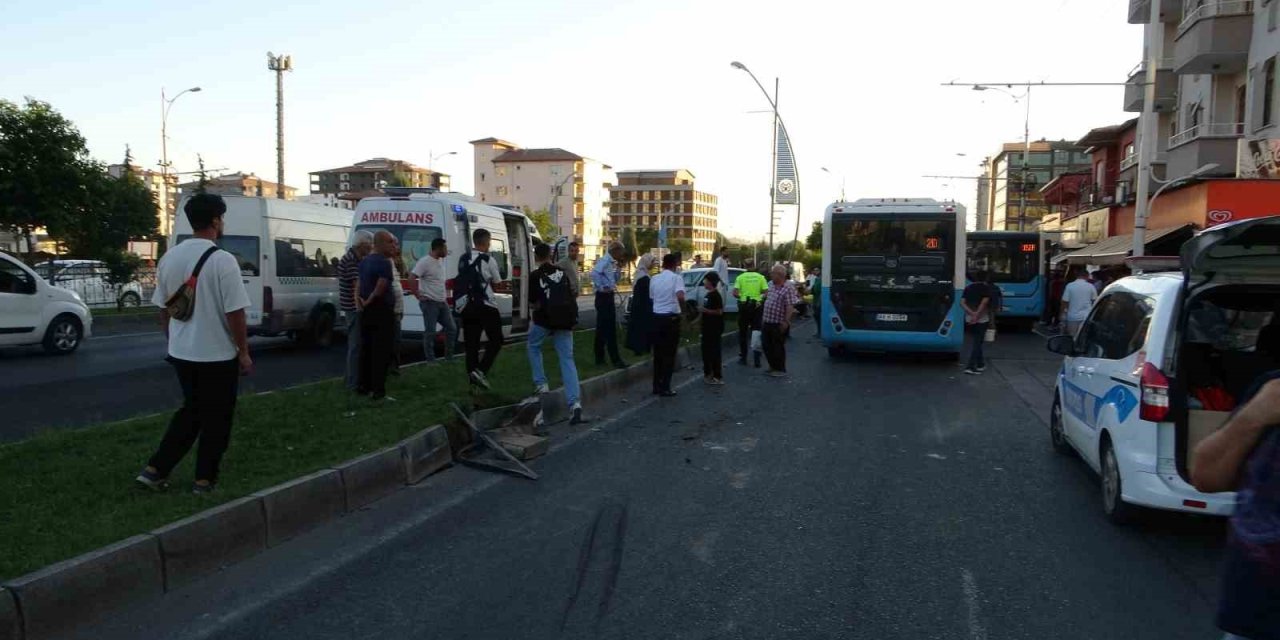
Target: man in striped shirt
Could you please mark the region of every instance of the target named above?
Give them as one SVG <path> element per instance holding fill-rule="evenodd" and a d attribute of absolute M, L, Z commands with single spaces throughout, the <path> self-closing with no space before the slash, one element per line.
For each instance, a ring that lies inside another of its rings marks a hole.
<path fill-rule="evenodd" d="M 362 230 L 355 233 L 352 245 L 339 261 L 338 273 L 339 302 L 346 319 L 347 351 L 345 378 L 346 387 L 353 391 L 357 389 L 360 366 L 361 332 L 361 313 L 354 300 L 359 278 L 358 266 L 361 260 L 371 252 L 373 247 L 373 236 L 370 232 Z"/>

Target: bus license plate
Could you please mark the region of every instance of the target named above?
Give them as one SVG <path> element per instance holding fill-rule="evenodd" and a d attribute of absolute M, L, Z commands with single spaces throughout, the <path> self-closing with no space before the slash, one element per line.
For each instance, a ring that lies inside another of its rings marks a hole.
<path fill-rule="evenodd" d="M 876 316 L 876 321 L 889 322 L 905 322 L 909 319 L 907 314 L 878 313 Z"/>

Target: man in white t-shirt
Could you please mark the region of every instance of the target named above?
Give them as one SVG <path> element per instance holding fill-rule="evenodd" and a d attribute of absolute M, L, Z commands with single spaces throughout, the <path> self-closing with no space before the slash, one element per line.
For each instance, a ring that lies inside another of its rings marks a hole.
<path fill-rule="evenodd" d="M 1062 314 L 1065 321 L 1065 330 L 1070 335 L 1076 335 L 1080 327 L 1087 317 L 1095 300 L 1098 296 L 1098 292 L 1088 278 L 1087 271 L 1083 268 L 1079 268 L 1076 275 L 1076 279 L 1065 287 L 1062 298 Z"/>
<path fill-rule="evenodd" d="M 718 274 L 720 281 L 718 288 L 721 292 L 722 297 L 727 297 L 729 284 L 729 273 L 728 266 L 729 248 L 726 246 L 719 248 L 719 253 L 713 264 L 713 270 Z"/>
<path fill-rule="evenodd" d="M 174 367 L 184 396 L 183 406 L 174 414 L 158 448 L 136 480 L 150 489 L 165 489 L 171 471 L 199 439 L 193 493 L 201 494 L 212 492 L 217 482 L 220 461 L 228 446 L 238 388 L 238 377 L 251 374 L 253 367 L 247 344 L 246 308 L 251 304 L 242 281 L 242 269 L 237 257 L 214 244 L 222 234 L 226 205 L 221 197 L 213 194 L 198 194 L 190 198 L 183 209 L 193 229 L 193 237 L 168 250 L 158 265 L 153 303 L 161 308 L 161 319 L 168 342 L 168 360 Z M 186 321 L 170 317 L 165 304 L 191 276 L 204 255 L 208 256 L 195 279 L 194 308 Z M 257 255 L 243 258 L 255 262 Z"/>
<path fill-rule="evenodd" d="M 437 325 L 443 327 L 445 333 L 444 352 L 446 358 L 452 357 L 457 337 L 457 327 L 451 310 L 446 299 L 446 269 L 445 258 L 449 255 L 445 238 L 436 238 L 432 242 L 429 254 L 420 259 L 413 267 L 411 273 L 418 283 L 417 298 L 422 312 L 424 325 L 423 343 L 426 362 L 435 362 L 435 343 L 437 335 Z"/>
<path fill-rule="evenodd" d="M 665 397 L 676 396 L 671 384 L 677 358 L 681 324 L 681 311 L 684 307 L 685 295 L 682 277 L 678 271 L 681 260 L 679 253 L 671 253 L 663 257 L 661 273 L 651 278 L 650 287 L 650 296 L 653 302 L 653 394 Z"/>

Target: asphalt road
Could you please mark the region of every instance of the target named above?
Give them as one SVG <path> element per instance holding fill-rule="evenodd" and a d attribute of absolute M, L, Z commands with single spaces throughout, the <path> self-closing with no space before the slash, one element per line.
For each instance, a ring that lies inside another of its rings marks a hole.
<path fill-rule="evenodd" d="M 0 395 L 7 398 L 0 423 L 0 442 L 19 440 L 46 429 L 75 428 L 142 415 L 173 410 L 181 404 L 181 392 L 170 367 L 165 363 L 166 344 L 158 330 L 130 328 L 127 334 L 97 335 L 86 341 L 74 355 L 61 357 L 47 356 L 37 348 L 0 349 Z M 343 375 L 345 368 L 345 345 L 340 342 L 325 350 L 300 346 L 285 338 L 251 338 L 250 347 L 255 363 L 255 374 L 241 380 L 240 393 L 250 394 Z M 400 346 L 403 362 L 416 362 L 424 357 L 419 342 L 408 340 Z M 594 327 L 595 315 L 591 298 L 580 298 L 581 327 Z"/>
<path fill-rule="evenodd" d="M 1134 527 L 1113 527 L 1100 513 L 1097 481 L 1080 460 L 1052 453 L 1044 420 L 1055 361 L 1032 335 L 1004 335 L 988 354 L 993 366 L 981 377 L 962 376 L 954 363 L 877 356 L 833 361 L 813 342 L 793 341 L 790 380 L 776 381 L 730 362 L 722 390 L 688 384 L 677 398 L 654 401 L 639 391 L 628 394 L 622 417 L 572 429 L 559 425 L 550 455 L 536 462 L 537 483 L 458 467 L 152 605 L 93 630 L 92 637 L 213 638 L 730 638 L 1199 639 L 1217 637 L 1212 621 L 1223 530 L 1222 521 L 1156 513 Z"/>

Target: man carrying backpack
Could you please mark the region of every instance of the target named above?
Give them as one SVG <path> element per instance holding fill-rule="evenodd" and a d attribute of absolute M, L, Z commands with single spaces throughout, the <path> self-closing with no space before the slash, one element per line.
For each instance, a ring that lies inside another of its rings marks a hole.
<path fill-rule="evenodd" d="M 539 243 L 534 253 L 538 268 L 533 272 L 530 302 L 533 309 L 533 324 L 529 331 L 527 349 L 536 393 L 541 394 L 550 390 L 545 373 L 541 349 L 545 338 L 551 336 L 557 354 L 567 402 L 571 417 L 570 424 L 579 424 L 582 420 L 582 408 L 580 402 L 579 380 L 573 353 L 573 330 L 578 318 L 578 306 L 569 275 L 566 271 L 551 263 L 551 246 Z"/>
<path fill-rule="evenodd" d="M 502 346 L 503 338 L 500 313 L 494 298 L 492 285 L 502 281 L 497 262 L 489 253 L 491 233 L 484 229 L 478 229 L 472 233 L 474 248 L 463 254 L 460 259 L 454 291 L 454 308 L 460 310 L 464 338 L 467 370 L 471 384 L 486 389 L 491 388 L 486 376 L 492 367 Z M 482 335 L 487 341 L 483 358 L 479 355 Z"/>

